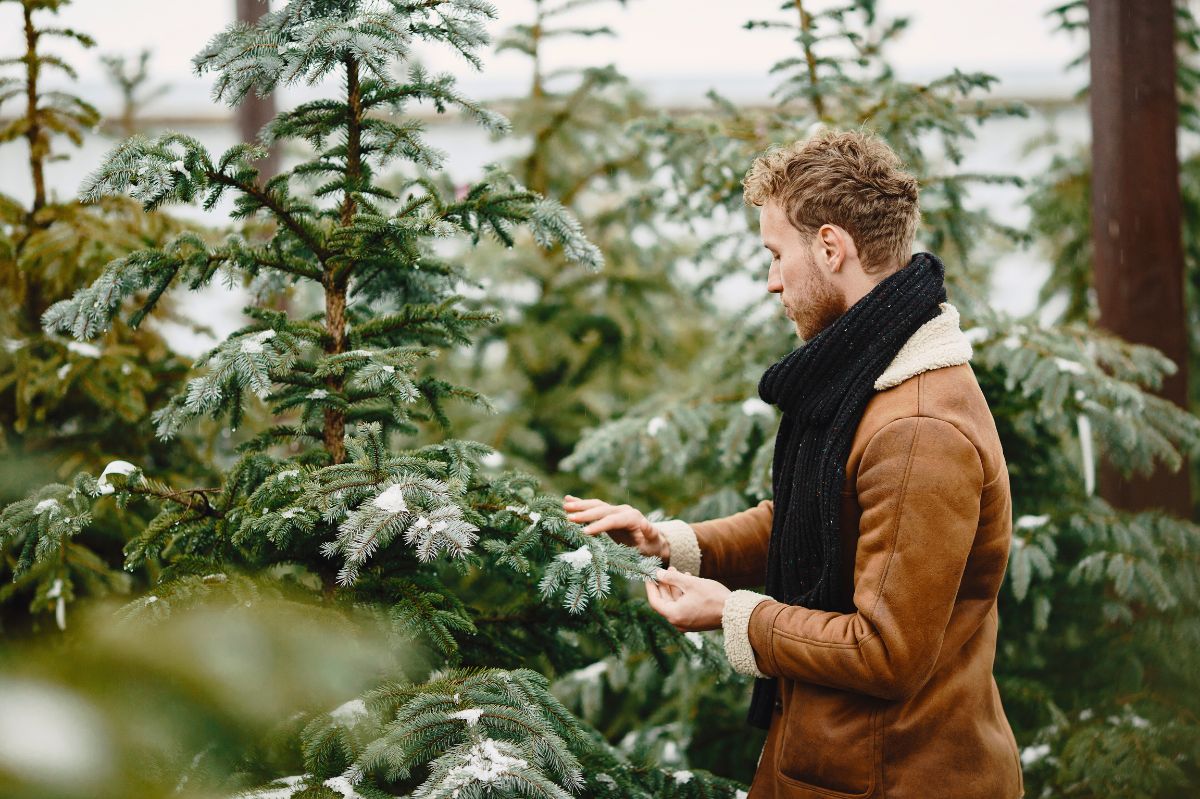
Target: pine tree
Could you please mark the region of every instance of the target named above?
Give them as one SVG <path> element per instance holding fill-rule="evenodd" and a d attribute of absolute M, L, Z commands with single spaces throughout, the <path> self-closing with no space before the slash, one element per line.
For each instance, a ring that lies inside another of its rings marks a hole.
<path fill-rule="evenodd" d="M 496 319 L 493 313 L 465 308 L 454 286 L 467 277 L 463 265 L 434 251 L 437 240 L 465 234 L 475 243 L 488 236 L 511 248 L 519 227 L 567 261 L 600 269 L 603 258 L 562 204 L 529 189 L 495 163 L 460 196 L 449 198 L 424 174 L 402 176 L 385 189 L 383 170 L 400 162 L 436 172 L 445 160 L 407 109 L 419 101 L 460 110 L 491 131 L 507 132 L 509 121 L 457 92 L 450 74 L 433 74 L 408 58 L 416 40 L 443 43 L 475 67 L 495 8 L 479 0 L 294 0 L 251 26 L 235 24 L 216 36 L 194 61 L 198 73 L 215 75 L 215 99 L 234 105 L 249 92 L 337 77 L 341 92 L 280 113 L 261 132 L 262 145 L 289 140 L 308 144 L 311 155 L 296 166 L 262 182 L 254 165 L 263 147 L 241 144 L 214 158 L 196 139 L 176 133 L 127 139 L 84 182 L 85 201 L 128 192 L 149 212 L 167 203 L 200 200 L 208 208 L 232 193 L 236 219 L 274 225 L 274 235 L 262 242 L 235 232 L 214 243 L 191 231 L 109 262 L 96 280 L 42 314 L 44 328 L 87 341 L 112 328 L 123 312 L 136 329 L 180 282 L 195 291 L 218 277 L 249 281 L 262 301 L 244 310 L 254 320 L 198 359 L 186 387 L 151 415 L 159 438 L 173 441 L 205 417 L 238 429 L 264 404 L 272 424 L 248 432 L 229 468 L 213 468 L 209 484 L 177 483 L 133 463 L 111 464 L 99 478 L 81 471 L 69 483 L 41 487 L 0 514 L 0 542 L 23 541 L 18 575 L 54 559 L 58 542 L 77 534 L 110 493 L 119 508 L 153 508 L 158 514 L 125 546 L 125 567 L 164 563 L 152 592 L 130 603 L 122 615 L 135 621 L 230 596 L 251 574 L 306 591 L 326 608 L 368 607 L 388 621 L 393 634 L 418 644 L 428 662 L 365 697 L 369 723 L 360 728 L 338 712 L 316 719 L 298 735 L 306 773 L 293 789 L 335 784 L 362 795 L 479 796 L 731 796 L 738 785 L 703 772 L 671 773 L 618 750 L 571 715 L 548 690 L 548 677 L 591 662 L 580 643 L 646 649 L 666 662 L 672 650 L 693 645 L 644 604 L 613 596 L 613 578 L 645 579 L 657 563 L 605 537 L 585 537 L 530 474 L 481 466 L 491 447 L 450 436 L 410 447 L 419 434 L 447 426 L 447 402 L 487 402 L 475 389 L 446 380 L 430 361 Z M 302 284 L 319 288 L 321 307 L 276 311 L 267 298 Z"/>
<path fill-rule="evenodd" d="M 614 64 L 546 69 L 544 50 L 549 42 L 614 35 L 608 26 L 586 27 L 571 16 L 596 2 L 538 3 L 532 20 L 510 27 L 494 51 L 513 50 L 529 58 L 531 77 L 527 94 L 502 105 L 528 145 L 509 159 L 509 167 L 528 187 L 564 202 L 605 255 L 604 268 L 596 273 L 565 262 L 559 253 L 520 247 L 506 253 L 490 243 L 468 253 L 472 273 L 483 277 L 475 293 L 487 305 L 503 304 L 501 322 L 483 330 L 472 346 L 465 381 L 485 387 L 502 412 L 480 419 L 467 408 L 451 415 L 457 428 L 494 445 L 516 464 L 586 495 L 611 495 L 615 486 L 609 481 L 583 481 L 556 468 L 585 427 L 623 413 L 630 401 L 656 386 L 679 383 L 700 352 L 711 345 L 710 319 L 716 311 L 687 276 L 695 240 L 645 202 L 641 186 L 650 177 L 652 142 L 627 133 L 651 112 L 642 96 Z M 699 721 L 737 714 L 736 695 L 713 702 L 714 684 L 740 687 L 712 638 L 691 634 L 690 643 L 668 658 L 633 647 L 619 653 L 585 640 L 579 643 L 591 662 L 553 680 L 549 689 L 623 752 L 679 772 L 683 781 L 692 773 L 682 755 Z M 692 761 L 712 771 L 737 762 L 753 763 L 757 752 L 749 745 L 725 748 L 718 758 Z M 601 701 L 602 685 L 618 686 Z M 697 698 L 706 700 L 703 713 L 697 713 Z M 642 586 L 630 588 L 640 601 Z"/>
<path fill-rule="evenodd" d="M 149 103 L 166 93 L 170 87 L 163 85 L 148 87 L 151 77 L 149 63 L 151 52 L 146 48 L 139 52 L 136 65 L 127 61 L 125 56 L 117 54 L 107 54 L 101 57 L 108 78 L 119 89 L 122 99 L 122 108 L 119 120 L 122 135 L 126 137 L 132 136 L 136 131 L 138 113 Z"/>
<path fill-rule="evenodd" d="M 163 338 L 152 329 L 134 331 L 119 323 L 93 344 L 42 331 L 40 318 L 49 305 L 69 295 L 80 283 L 92 280 L 109 260 L 178 232 L 181 226 L 163 214 L 145 214 L 137 204 L 123 198 L 110 198 L 91 206 L 56 198 L 45 183 L 45 163 L 67 157 L 57 149 L 62 138 L 76 145 L 95 128 L 100 116 L 89 103 L 62 90 L 48 90 L 45 83 L 58 72 L 74 80 L 74 67 L 47 49 L 47 44 L 63 38 L 91 48 L 92 38 L 76 30 L 44 24 L 43 19 L 67 4 L 59 0 L 20 0 L 25 52 L 0 61 L 7 73 L 0 77 L 0 106 L 20 110 L 0 132 L 0 144 L 26 145 L 31 202 L 0 194 L 0 337 L 5 345 L 0 351 L 0 503 L 11 502 L 39 483 L 65 477 L 79 469 L 100 469 L 116 451 L 167 474 L 194 474 L 191 442 L 168 445 L 156 441 L 141 423 L 151 407 L 169 397 L 184 376 L 188 361 L 172 353 Z M 125 523 L 103 510 L 95 518 L 64 529 L 50 546 L 56 554 L 31 567 L 28 554 L 33 538 L 0 536 L 0 575 L 18 578 L 0 587 L 0 629 L 10 636 L 49 623 L 64 627 L 66 606 L 75 596 L 130 591 L 132 575 L 119 568 Z M 43 504 L 36 517 L 43 521 L 59 513 L 55 505 Z"/>
<path fill-rule="evenodd" d="M 719 233 L 710 239 L 714 274 L 753 264 L 754 220 L 742 202 L 740 180 L 753 157 L 774 142 L 788 142 L 817 126 L 870 128 L 887 140 L 921 181 L 924 221 L 917 247 L 937 253 L 948 265 L 948 289 L 976 350 L 972 364 L 998 423 L 1012 482 L 1016 520 L 1007 576 L 1000 598 L 1001 639 L 996 666 L 997 679 L 1026 764 L 1028 794 L 1069 790 L 1086 795 L 1170 797 L 1198 780 L 1196 678 L 1193 656 L 1199 642 L 1196 559 L 1200 549 L 1200 528 L 1186 519 L 1118 512 L 1093 494 L 1095 454 L 1101 447 L 1126 474 L 1145 473 L 1157 462 L 1178 468 L 1182 455 L 1194 456 L 1200 443 L 1200 419 L 1149 393 L 1174 367 L 1160 352 L 1121 341 L 1077 320 L 1043 327 L 1034 315 L 1016 319 L 991 307 L 983 293 L 988 258 L 1006 245 L 1030 241 L 1028 234 L 998 225 L 967 203 L 966 189 L 974 182 L 1024 185 L 1016 175 L 975 175 L 957 169 L 970 122 L 1029 109 L 972 97 L 995 81 L 990 75 L 959 72 L 919 85 L 896 80 L 881 51 L 905 28 L 905 20 L 880 20 L 873 2 L 863 1 L 812 14 L 798 2 L 783 5 L 795 22 L 750 22 L 747 27 L 792 28 L 799 54 L 777 64 L 779 106 L 758 114 L 711 93 L 716 116 L 659 120 L 644 129 L 662 143 L 673 193 L 649 187 L 656 200 L 676 196 L 679 220 L 717 220 Z M 694 368 L 694 385 L 648 395 L 626 415 L 590 432 L 563 465 L 588 478 L 606 476 L 620 480 L 630 503 L 663 507 L 670 515 L 694 521 L 732 513 L 768 496 L 774 414 L 756 398 L 756 383 L 764 368 L 792 346 L 766 309 L 752 307 L 726 323 L 717 351 Z M 917 137 L 936 131 L 940 155 Z"/>
<path fill-rule="evenodd" d="M 614 64 L 546 70 L 543 50 L 548 42 L 614 36 L 609 26 L 585 27 L 571 21 L 572 13 L 613 0 L 539 3 L 532 21 L 512 26 L 498 41 L 494 52 L 514 51 L 529 57 L 531 72 L 528 94 L 509 103 L 514 134 L 529 144 L 509 159 L 508 167 L 529 189 L 561 201 L 578 218 L 583 229 L 605 254 L 604 269 L 593 272 L 565 261 L 561 252 L 521 248 L 505 254 L 495 246 L 481 246 L 471 253 L 472 274 L 480 275 L 479 303 L 501 304 L 500 322 L 482 330 L 471 348 L 470 381 L 485 388 L 503 412 L 480 420 L 463 419 L 467 432 L 510 454 L 520 466 L 552 478 L 584 428 L 621 413 L 630 400 L 657 382 L 672 382 L 708 340 L 704 323 L 712 309 L 699 302 L 682 274 L 690 243 L 658 235 L 652 210 L 628 202 L 650 171 L 648 142 L 626 136 L 624 128 L 649 112 L 644 98 Z"/>
<path fill-rule="evenodd" d="M 473 382 L 491 377 L 502 413 L 467 428 L 542 472 L 586 495 L 612 495 L 618 486 L 601 475 L 588 480 L 556 471 L 564 443 L 574 442 L 583 426 L 622 413 L 632 397 L 642 396 L 653 386 L 688 382 L 684 375 L 710 343 L 714 307 L 686 276 L 695 247 L 687 227 L 659 213 L 642 186 L 651 175 L 652 140 L 631 134 L 650 112 L 614 65 L 544 71 L 542 49 L 551 38 L 611 36 L 610 28 L 572 25 L 568 15 L 587 3 L 537 4 L 532 21 L 512 27 L 495 49 L 513 49 L 530 57 L 533 73 L 528 94 L 513 104 L 514 129 L 530 138 L 530 148 L 515 155 L 511 163 L 524 182 L 570 205 L 606 255 L 605 271 L 591 275 L 546 253 L 526 249 L 507 256 L 482 247 L 474 254 L 488 280 L 480 292 L 490 303 L 497 294 L 506 298 L 504 320 L 482 334 L 474 348 Z M 742 736 L 737 747 L 725 742 L 689 761 L 683 755 L 699 723 L 722 718 L 726 729 L 742 714 L 739 695 L 713 685 L 740 687 L 722 657 L 712 658 L 710 638 L 691 634 L 693 646 L 679 651 L 665 667 L 660 658 L 634 648 L 616 655 L 590 647 L 594 661 L 558 678 L 550 688 L 623 751 L 640 752 L 687 775 L 689 762 L 746 778 L 757 753 L 755 736 Z M 489 347 L 501 342 L 502 361 Z M 556 92 L 558 81 L 575 80 Z"/>

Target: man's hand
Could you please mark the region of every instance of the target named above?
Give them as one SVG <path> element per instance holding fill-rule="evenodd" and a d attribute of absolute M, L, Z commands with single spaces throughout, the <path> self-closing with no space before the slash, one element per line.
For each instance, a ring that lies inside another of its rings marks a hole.
<path fill-rule="evenodd" d="M 628 505 L 613 505 L 598 499 L 582 499 L 566 494 L 563 504 L 568 520 L 582 524 L 587 523 L 582 532 L 592 536 L 606 531 L 615 542 L 637 548 L 642 555 L 657 556 L 666 561 L 670 554 L 667 542 L 639 510 Z"/>
<path fill-rule="evenodd" d="M 667 570 L 657 570 L 658 581 L 645 580 L 648 599 L 651 606 L 681 632 L 712 630 L 722 627 L 722 616 L 726 600 L 732 592 L 724 585 L 714 580 L 692 576 L 671 567 Z"/>

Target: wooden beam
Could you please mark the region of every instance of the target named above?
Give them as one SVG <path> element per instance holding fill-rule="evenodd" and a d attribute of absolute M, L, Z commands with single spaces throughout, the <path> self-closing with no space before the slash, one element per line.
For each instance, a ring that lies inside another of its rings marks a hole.
<path fill-rule="evenodd" d="M 1155 346 L 1176 363 L 1179 370 L 1165 382 L 1159 394 L 1187 408 L 1187 341 L 1177 132 L 1178 120 L 1173 0 L 1090 0 L 1089 7 L 1093 184 L 1092 189 L 1092 244 L 1100 326 L 1132 342 Z M 1099 492 L 1112 505 L 1130 510 L 1161 508 L 1186 518 L 1191 516 L 1190 472 L 1186 464 L 1174 474 L 1161 468 L 1148 479 L 1124 479 L 1107 460 L 1101 465 Z"/>

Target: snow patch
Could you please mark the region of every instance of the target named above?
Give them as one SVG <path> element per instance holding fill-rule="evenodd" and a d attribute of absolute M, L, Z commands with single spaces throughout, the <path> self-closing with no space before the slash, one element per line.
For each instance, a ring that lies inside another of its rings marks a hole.
<path fill-rule="evenodd" d="M 399 513 L 408 511 L 408 507 L 404 499 L 401 485 L 392 485 L 372 500 L 372 505 L 390 513 Z"/>
<path fill-rule="evenodd" d="M 0 705 L 4 710 L 0 715 L 0 767 L 6 774 L 15 776 L 19 784 L 27 781 L 35 785 L 51 787 L 77 795 L 87 795 L 89 786 L 100 784 L 112 778 L 113 755 L 103 721 L 89 705 L 65 690 L 39 681 L 0 676 Z"/>
<path fill-rule="evenodd" d="M 279 787 L 269 787 L 265 789 L 237 794 L 235 799 L 289 799 L 300 790 L 304 781 L 308 779 L 307 773 L 280 778 L 272 781 L 268 786 L 275 786 L 283 784 Z"/>
<path fill-rule="evenodd" d="M 1093 495 L 1095 488 L 1095 458 L 1093 448 L 1093 441 L 1090 417 L 1082 413 L 1077 416 L 1077 426 L 1080 443 L 1081 458 L 1086 495 Z"/>
<path fill-rule="evenodd" d="M 35 514 L 40 515 L 59 507 L 59 502 L 55 499 L 51 498 L 40 501 L 34 508 Z"/>
<path fill-rule="evenodd" d="M 62 592 L 64 584 L 62 578 L 56 578 L 46 595 L 48 599 L 56 599 L 55 612 L 56 623 L 60 630 L 65 630 L 65 598 Z"/>
<path fill-rule="evenodd" d="M 1020 529 L 1034 529 L 1042 526 L 1049 521 L 1049 515 L 1022 515 L 1016 521 L 1016 526 Z"/>
<path fill-rule="evenodd" d="M 106 465 L 100 477 L 97 482 L 99 493 L 105 495 L 114 493 L 115 489 L 107 480 L 108 474 L 120 474 L 126 476 L 130 475 L 137 467 L 131 463 L 123 460 L 115 460 Z"/>
<path fill-rule="evenodd" d="M 345 799 L 363 799 L 362 795 L 355 791 L 350 781 L 344 776 L 337 776 L 328 779 L 322 784 L 340 794 Z"/>
<path fill-rule="evenodd" d="M 586 544 L 573 551 L 559 554 L 556 558 L 569 564 L 574 570 L 579 571 L 592 562 L 592 552 Z"/>
<path fill-rule="evenodd" d="M 350 725 L 353 724 L 368 713 L 364 700 L 357 698 L 340 705 L 328 714 L 337 722 Z"/>
<path fill-rule="evenodd" d="M 1049 744 L 1040 744 L 1022 748 L 1020 756 L 1022 765 L 1027 766 L 1037 762 L 1047 756 L 1051 750 Z"/>
<path fill-rule="evenodd" d="M 309 392 L 306 396 L 306 398 L 313 399 L 323 399 L 328 396 L 328 392 L 324 389 L 317 388 Z"/>
<path fill-rule="evenodd" d="M 690 770 L 678 770 L 673 773 L 674 780 L 678 784 L 685 784 L 691 781 L 694 775 Z"/>
<path fill-rule="evenodd" d="M 450 717 L 465 720 L 469 726 L 474 726 L 484 711 L 479 708 L 469 708 L 450 714 Z"/>
<path fill-rule="evenodd" d="M 263 352 L 264 346 L 264 342 L 275 336 L 276 332 L 272 329 L 267 329 L 251 335 L 243 337 L 241 341 L 241 351 L 250 354 L 255 354 Z"/>
<path fill-rule="evenodd" d="M 745 400 L 741 405 L 741 409 L 742 413 L 748 416 L 760 415 L 769 417 L 773 415 L 773 411 L 772 406 L 757 397 L 752 397 Z"/>
<path fill-rule="evenodd" d="M 491 739 L 484 739 L 468 750 L 466 762 L 451 769 L 447 775 L 447 787 L 453 787 L 455 796 L 459 787 L 475 782 L 494 783 L 506 774 L 514 770 L 527 768 L 529 764 L 526 760 L 508 755 L 499 749 L 497 742 Z"/>
<path fill-rule="evenodd" d="M 1073 374 L 1086 374 L 1086 369 L 1083 365 L 1076 361 L 1055 356 L 1054 361 L 1060 371 Z"/>
<path fill-rule="evenodd" d="M 75 341 L 70 341 L 65 345 L 68 350 L 84 357 L 97 358 L 101 356 L 101 351 L 97 346 L 83 342 Z"/>
<path fill-rule="evenodd" d="M 662 417 L 656 416 L 651 418 L 647 424 L 646 431 L 649 436 L 656 436 L 667 425 L 666 420 Z"/>

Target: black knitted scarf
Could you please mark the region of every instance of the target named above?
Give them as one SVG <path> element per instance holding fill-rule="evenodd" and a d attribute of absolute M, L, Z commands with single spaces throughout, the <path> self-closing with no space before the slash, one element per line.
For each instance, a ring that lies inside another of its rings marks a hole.
<path fill-rule="evenodd" d="M 759 383 L 759 397 L 783 411 L 774 449 L 773 472 L 774 509 L 765 580 L 765 592 L 778 601 L 820 610 L 853 612 L 852 587 L 844 577 L 840 533 L 841 493 L 845 479 L 845 469 L 853 438 L 876 381 L 914 331 L 940 313 L 939 304 L 946 301 L 943 263 L 929 252 L 914 253 L 907 265 L 881 281 L 834 322 L 767 369 Z M 771 722 L 777 679 L 757 678 L 755 684 L 747 722 L 765 729 Z"/>

